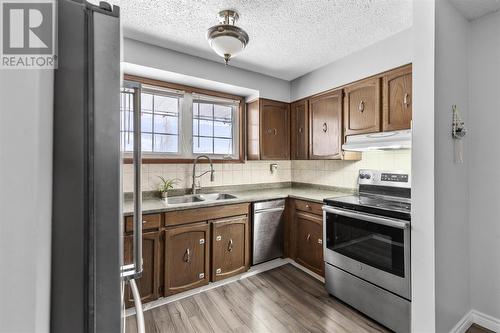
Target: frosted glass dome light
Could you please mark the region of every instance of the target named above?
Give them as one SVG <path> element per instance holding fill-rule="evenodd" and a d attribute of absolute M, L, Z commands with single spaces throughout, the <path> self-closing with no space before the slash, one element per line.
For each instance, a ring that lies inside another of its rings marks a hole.
<path fill-rule="evenodd" d="M 209 28 L 207 32 L 207 39 L 211 48 L 220 56 L 224 58 L 226 66 L 230 59 L 243 51 L 249 41 L 248 34 L 242 29 L 234 25 L 239 17 L 238 13 L 232 10 L 224 10 L 218 13 L 220 24 Z"/>

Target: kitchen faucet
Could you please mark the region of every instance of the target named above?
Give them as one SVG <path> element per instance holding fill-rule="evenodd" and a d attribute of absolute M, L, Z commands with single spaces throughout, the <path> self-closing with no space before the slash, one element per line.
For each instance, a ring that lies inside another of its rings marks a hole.
<path fill-rule="evenodd" d="M 214 171 L 212 161 L 209 156 L 205 155 L 199 155 L 194 159 L 192 177 L 192 194 L 196 194 L 197 189 L 201 189 L 201 184 L 198 188 L 196 185 L 196 178 L 199 178 L 206 174 L 210 172 L 210 179 L 212 183 L 214 180 Z M 196 175 L 196 166 L 199 159 L 202 159 L 200 158 L 205 158 L 209 161 L 211 170 L 210 171 L 206 171 L 199 175 Z"/>

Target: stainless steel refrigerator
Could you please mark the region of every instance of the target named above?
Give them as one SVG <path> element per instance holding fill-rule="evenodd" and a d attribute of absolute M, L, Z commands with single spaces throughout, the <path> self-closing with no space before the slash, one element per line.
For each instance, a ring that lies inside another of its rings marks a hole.
<path fill-rule="evenodd" d="M 140 278 L 142 270 L 140 168 L 140 118 L 134 125 L 134 208 L 134 235 L 134 248 L 133 263 L 123 267 L 123 224 L 122 209 L 120 133 L 120 31 L 119 8 L 101 2 L 99 6 L 82 1 L 58 0 L 58 68 L 55 72 L 53 190 L 52 261 L 51 278 L 51 332 L 121 332 L 123 328 L 123 289 L 136 286 L 134 280 Z M 135 306 L 142 315 L 140 302 Z M 135 301 L 141 301 L 136 293 Z M 134 105 L 139 103 L 137 96 Z"/>

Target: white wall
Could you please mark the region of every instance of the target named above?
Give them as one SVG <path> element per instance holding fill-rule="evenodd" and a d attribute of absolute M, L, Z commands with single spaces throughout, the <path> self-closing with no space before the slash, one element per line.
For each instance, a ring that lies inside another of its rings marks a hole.
<path fill-rule="evenodd" d="M 0 70 L 0 261 L 2 266 L 0 270 L 0 332 L 49 332 L 51 228 L 52 156 L 53 79 L 53 72 L 46 70 Z"/>
<path fill-rule="evenodd" d="M 499 146 L 500 102 L 499 96 L 500 92 L 500 11 L 471 22 L 470 39 L 469 86 L 470 110 L 469 125 L 470 133 L 467 139 L 469 143 L 470 152 L 466 157 L 469 161 L 470 197 L 469 222 L 471 257 L 470 263 L 472 308 L 488 315 L 500 318 L 500 218 L 499 214 L 500 194 L 500 150 Z"/>
<path fill-rule="evenodd" d="M 413 124 L 412 167 L 412 258 L 412 333 L 430 333 L 435 331 L 435 271 L 434 258 L 435 254 L 434 243 L 434 129 L 434 60 L 435 0 L 414 0 L 413 13 L 414 30 L 413 49 Z"/>
<path fill-rule="evenodd" d="M 294 80 L 291 83 L 291 100 L 294 101 L 307 96 L 347 84 L 412 62 L 413 56 L 413 29 L 407 29 L 377 43 L 371 45 L 363 49 L 331 63 Z"/>
<path fill-rule="evenodd" d="M 454 163 L 454 141 L 451 136 L 452 105 L 456 104 L 464 121 L 468 123 L 469 100 L 468 95 L 468 44 L 469 22 L 446 0 L 438 0 L 436 4 L 435 79 L 435 114 L 434 118 L 435 170 L 435 208 L 436 294 L 436 332 L 449 332 L 462 317 L 470 310 L 469 245 L 468 214 L 468 181 L 467 177 L 468 163 L 471 159 L 466 149 L 465 160 L 463 164 Z"/>
<path fill-rule="evenodd" d="M 123 61 L 134 64 L 190 76 L 202 79 L 210 80 L 260 91 L 259 92 L 259 97 L 277 100 L 286 102 L 290 102 L 290 83 L 287 81 L 231 66 L 226 66 L 221 62 L 216 62 L 189 55 L 157 46 L 140 42 L 132 39 L 124 38 L 124 51 Z"/>

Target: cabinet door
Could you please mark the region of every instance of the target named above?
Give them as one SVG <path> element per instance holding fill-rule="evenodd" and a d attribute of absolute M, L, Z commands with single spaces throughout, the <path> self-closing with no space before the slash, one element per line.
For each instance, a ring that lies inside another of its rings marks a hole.
<path fill-rule="evenodd" d="M 261 124 L 260 133 L 260 159 L 264 160 L 269 159 L 289 159 L 290 154 L 289 135 L 289 105 L 285 103 L 262 99 L 260 101 L 260 120 Z"/>
<path fill-rule="evenodd" d="M 160 233 L 159 231 L 143 233 L 142 247 L 143 255 L 143 272 L 141 278 L 136 280 L 142 303 L 153 301 L 159 297 L 158 291 L 159 287 L 160 259 Z M 133 262 L 133 236 L 124 236 L 124 264 L 130 264 Z M 127 286 L 125 298 L 126 302 L 126 307 L 130 307 L 134 305 L 131 291 L 129 286 Z"/>
<path fill-rule="evenodd" d="M 303 100 L 291 104 L 291 160 L 304 160 L 308 159 L 309 142 L 308 129 L 308 100 Z"/>
<path fill-rule="evenodd" d="M 260 160 L 260 119 L 259 100 L 257 100 L 247 104 L 247 160 Z"/>
<path fill-rule="evenodd" d="M 341 90 L 311 98 L 310 103 L 310 130 L 311 146 L 310 159 L 341 159 L 342 131 L 342 92 Z"/>
<path fill-rule="evenodd" d="M 380 89 L 380 78 L 375 78 L 362 81 L 345 88 L 344 111 L 345 135 L 348 135 L 379 132 L 381 128 L 381 124 L 380 120 L 381 116 Z"/>
<path fill-rule="evenodd" d="M 296 246 L 296 256 L 295 260 L 300 264 L 318 274 L 323 276 L 324 272 L 323 251 L 322 220 L 321 216 L 300 212 L 296 212 L 295 217 L 296 239 L 295 238 Z"/>
<path fill-rule="evenodd" d="M 383 83 L 383 99 L 384 103 L 383 114 L 383 131 L 387 131 L 409 129 L 411 125 L 412 115 L 412 68 L 411 65 L 390 72 L 384 76 Z"/>
<path fill-rule="evenodd" d="M 249 268 L 249 236 L 248 217 L 245 215 L 225 219 L 215 220 L 211 222 L 212 232 L 212 270 L 211 281 L 217 281 L 244 272 Z"/>
<path fill-rule="evenodd" d="M 166 262 L 165 273 L 165 293 L 167 296 L 204 285 L 209 283 L 209 227 L 207 223 L 199 223 L 197 224 L 173 228 L 165 230 L 165 258 Z"/>

